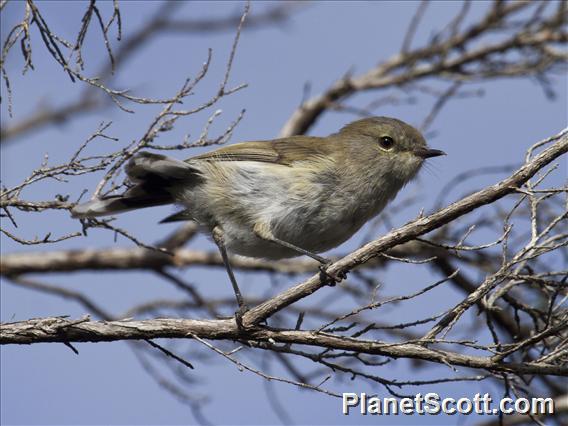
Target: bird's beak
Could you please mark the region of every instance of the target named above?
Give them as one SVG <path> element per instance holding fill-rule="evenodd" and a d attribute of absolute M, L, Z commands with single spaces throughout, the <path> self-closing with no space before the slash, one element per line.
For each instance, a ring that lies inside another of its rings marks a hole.
<path fill-rule="evenodd" d="M 446 153 L 445 152 L 440 150 L 434 149 L 423 148 L 421 147 L 422 148 L 417 148 L 413 151 L 415 155 L 423 159 L 439 156 L 446 155 Z"/>

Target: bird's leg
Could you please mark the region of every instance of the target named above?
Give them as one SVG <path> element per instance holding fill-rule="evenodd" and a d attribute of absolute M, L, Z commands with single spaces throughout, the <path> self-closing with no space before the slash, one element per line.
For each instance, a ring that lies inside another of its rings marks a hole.
<path fill-rule="evenodd" d="M 239 309 L 235 313 L 235 320 L 239 329 L 244 329 L 242 319 L 243 315 L 247 312 L 248 308 L 245 304 L 230 264 L 224 241 L 223 231 L 219 226 L 215 226 L 211 232 L 214 241 L 219 249 L 222 259 L 231 282 Z"/>
<path fill-rule="evenodd" d="M 321 274 L 326 278 L 325 281 L 331 281 L 331 285 L 341 281 L 347 277 L 344 273 L 334 274 L 327 272 L 327 268 L 332 262 L 331 260 L 316 254 L 312 252 L 287 242 L 280 239 L 274 236 L 267 225 L 258 222 L 254 227 L 253 230 L 256 236 L 263 239 L 290 249 L 296 252 L 310 257 L 320 263 L 319 269 Z"/>

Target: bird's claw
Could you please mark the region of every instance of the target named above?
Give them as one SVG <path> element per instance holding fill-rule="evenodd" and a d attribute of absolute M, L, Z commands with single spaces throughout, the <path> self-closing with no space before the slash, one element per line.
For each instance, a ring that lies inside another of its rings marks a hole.
<path fill-rule="evenodd" d="M 328 267 L 333 263 L 329 261 L 319 266 L 320 274 L 321 279 L 329 285 L 334 286 L 338 283 L 345 279 L 346 279 L 347 275 L 343 270 L 338 273 L 332 273 L 327 271 Z"/>
<path fill-rule="evenodd" d="M 236 311 L 234 316 L 235 320 L 237 326 L 240 331 L 244 331 L 248 328 L 244 326 L 243 321 L 243 317 L 246 312 L 248 312 L 249 308 L 245 305 L 244 304 L 238 307 L 240 308 Z"/>

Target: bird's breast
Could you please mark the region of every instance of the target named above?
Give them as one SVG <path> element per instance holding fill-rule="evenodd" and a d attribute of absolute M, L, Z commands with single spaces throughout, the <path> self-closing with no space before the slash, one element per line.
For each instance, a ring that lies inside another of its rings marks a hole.
<path fill-rule="evenodd" d="M 209 174 L 203 185 L 186 196 L 186 204 L 191 204 L 197 220 L 209 222 L 209 226 L 220 226 L 224 229 L 227 248 L 234 253 L 247 256 L 274 259 L 298 256 L 296 252 L 260 238 L 254 234 L 253 227 L 258 223 L 266 224 L 276 238 L 313 252 L 322 252 L 334 248 L 348 239 L 370 219 L 378 214 L 398 190 L 394 188 L 379 185 L 370 175 L 358 180 L 330 168 L 316 171 L 309 167 L 292 167 L 256 162 L 244 162 L 232 163 L 226 162 L 224 167 Z"/>

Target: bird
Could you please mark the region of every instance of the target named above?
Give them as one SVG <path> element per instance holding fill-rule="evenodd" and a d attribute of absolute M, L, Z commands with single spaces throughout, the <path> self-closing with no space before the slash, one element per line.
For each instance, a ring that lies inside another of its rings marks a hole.
<path fill-rule="evenodd" d="M 377 116 L 360 119 L 347 124 L 337 132 L 325 137 L 299 135 L 270 140 L 237 143 L 182 160 L 160 154 L 142 151 L 134 155 L 124 167 L 130 187 L 122 194 L 97 198 L 74 207 L 71 212 L 73 217 L 80 219 L 112 215 L 142 208 L 170 204 L 181 205 L 181 210 L 165 218 L 162 223 L 192 220 L 212 237 L 220 252 L 239 306 L 236 316 L 238 324 L 247 308 L 230 265 L 228 253 L 273 260 L 305 255 L 319 261 L 323 274 L 330 261 L 319 254 L 336 247 L 347 240 L 368 221 L 379 214 L 404 186 L 412 180 L 428 158 L 445 155 L 443 151 L 429 148 L 422 134 L 412 126 L 395 118 Z M 333 283 L 342 277 L 330 276 Z"/>

